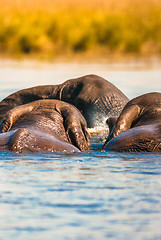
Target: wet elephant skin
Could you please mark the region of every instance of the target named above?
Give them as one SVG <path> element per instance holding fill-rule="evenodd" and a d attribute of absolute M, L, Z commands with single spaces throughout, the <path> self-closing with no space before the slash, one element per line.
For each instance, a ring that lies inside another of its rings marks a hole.
<path fill-rule="evenodd" d="M 1 132 L 0 137 L 0 150 L 7 150 L 19 152 L 47 151 L 72 152 L 84 151 L 89 149 L 89 142 L 86 121 L 80 112 L 73 106 L 67 103 L 57 100 L 40 100 L 16 107 L 9 111 L 7 113 L 2 121 L 0 125 Z"/>
<path fill-rule="evenodd" d="M 128 101 L 128 98 L 116 87 L 108 81 L 96 75 L 88 75 L 79 78 L 67 80 L 67 81 L 59 85 L 50 85 L 38 86 L 26 89 L 21 90 L 10 95 L 1 101 L 0 106 L 0 120 L 2 120 L 6 112 L 11 109 L 17 106 L 22 105 L 34 101 L 42 99 L 57 99 L 71 104 L 78 108 L 85 118 L 87 122 L 88 127 L 93 127 L 102 125 L 105 126 L 106 119 L 110 116 L 118 117 L 121 111 Z"/>
<path fill-rule="evenodd" d="M 152 152 L 161 151 L 161 93 L 154 92 L 156 93 L 148 93 L 140 96 L 129 101 L 122 111 L 115 124 L 111 130 L 107 139 L 104 145 L 103 144 L 103 149 L 108 151 L 127 152 Z M 110 123 L 113 121 L 106 121 Z"/>

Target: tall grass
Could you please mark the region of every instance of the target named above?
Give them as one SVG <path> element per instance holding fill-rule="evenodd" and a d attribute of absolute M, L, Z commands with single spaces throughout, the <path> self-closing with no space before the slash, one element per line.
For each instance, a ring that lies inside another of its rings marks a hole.
<path fill-rule="evenodd" d="M 79 0 L 61 0 L 57 1 L 47 0 L 32 1 L 18 0 L 0 0 L 0 52 L 1 56 L 5 55 L 13 57 L 32 56 L 47 58 L 55 58 L 62 55 L 75 54 L 80 54 L 88 52 L 92 52 L 95 57 L 98 53 L 105 54 L 119 54 L 123 55 L 130 54 L 140 54 L 144 55 L 149 54 L 161 54 L 161 2 L 158 0 L 144 0 L 140 1 L 136 0 L 120 0 L 119 2 L 112 0 L 107 1 L 103 0 L 95 0 L 91 1 Z"/>

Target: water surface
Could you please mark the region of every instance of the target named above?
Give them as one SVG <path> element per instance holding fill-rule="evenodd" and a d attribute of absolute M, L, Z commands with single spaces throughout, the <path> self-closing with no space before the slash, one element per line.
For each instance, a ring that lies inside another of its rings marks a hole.
<path fill-rule="evenodd" d="M 90 152 L 69 154 L 63 153 L 36 153 L 20 154 L 1 151 L 0 156 L 0 239 L 8 240 L 13 239 L 33 240 L 42 239 L 80 239 L 153 239 L 161 239 L 161 155 L 158 153 L 120 153 L 111 153 L 100 151 L 103 140 L 103 137 L 94 137 L 90 140 L 92 145 Z M 77 77 L 91 73 L 97 74 L 109 80 L 122 90 L 130 99 L 143 93 L 153 91 L 157 91 L 161 92 L 161 68 L 158 62 L 152 65 L 146 66 L 140 62 L 121 64 L 49 64 L 42 64 L 27 62 L 0 62 L 0 81 L 1 85 L 0 98 L 1 99 L 16 90 L 41 84 L 58 84 L 70 78 Z"/>

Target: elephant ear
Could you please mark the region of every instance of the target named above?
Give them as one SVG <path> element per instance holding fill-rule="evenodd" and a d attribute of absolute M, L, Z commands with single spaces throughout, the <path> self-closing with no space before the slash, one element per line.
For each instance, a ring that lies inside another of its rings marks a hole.
<path fill-rule="evenodd" d="M 8 111 L 5 115 L 0 124 L 0 132 L 3 133 L 9 131 L 12 127 L 15 122 L 24 114 L 28 113 L 34 110 L 41 108 L 49 108 L 55 110 L 55 105 L 57 104 L 53 101 L 55 100 L 39 100 L 26 104 L 18 106 Z M 55 101 L 57 101 L 56 99 Z"/>
<path fill-rule="evenodd" d="M 14 108 L 8 111 L 5 115 L 0 124 L 0 133 L 3 133 L 9 131 L 12 127 L 13 125 L 19 117 L 26 113 L 29 113 L 30 112 L 37 107 L 36 104 L 30 103 L 28 104 L 22 105 Z"/>
<path fill-rule="evenodd" d="M 57 94 L 59 89 L 59 86 L 57 85 L 41 85 L 43 86 L 39 86 L 23 89 L 13 93 L 5 98 L 0 102 L 0 121 L 3 119 L 5 115 L 9 110 L 21 105 L 23 105 L 32 102 L 42 99 L 55 98 L 57 98 Z"/>
<path fill-rule="evenodd" d="M 141 107 L 137 106 L 139 105 L 134 105 L 128 106 L 126 105 L 125 107 L 118 118 L 115 124 L 115 125 L 109 134 L 109 135 L 106 140 L 104 144 L 103 145 L 102 149 L 104 149 L 104 148 L 109 141 L 116 136 L 120 134 L 120 133 L 125 131 L 131 128 L 132 123 L 137 119 L 141 112 Z"/>
<path fill-rule="evenodd" d="M 78 148 L 82 151 L 90 150 L 89 149 L 89 144 L 90 146 L 89 139 L 89 135 L 87 127 L 87 124 L 85 119 L 82 115 L 77 108 L 72 105 L 62 102 L 61 101 L 61 105 L 59 101 L 56 106 L 56 110 L 61 114 L 64 120 L 64 125 L 69 142 Z"/>

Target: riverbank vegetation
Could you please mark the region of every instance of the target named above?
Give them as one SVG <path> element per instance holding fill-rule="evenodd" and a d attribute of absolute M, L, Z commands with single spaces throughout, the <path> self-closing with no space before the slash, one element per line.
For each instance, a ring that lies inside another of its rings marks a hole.
<path fill-rule="evenodd" d="M 6 56 L 19 58 L 27 56 L 32 57 L 50 59 L 55 59 L 62 56 L 65 58 L 69 56 L 83 56 L 102 57 L 107 57 L 113 55 L 119 55 L 123 56 L 130 55 L 140 55 L 144 56 L 161 55 L 161 4 L 160 0 L 119 0 L 93 0 L 89 1 L 81 0 L 27 0 L 0 0 L 0 53 L 1 57 Z"/>

